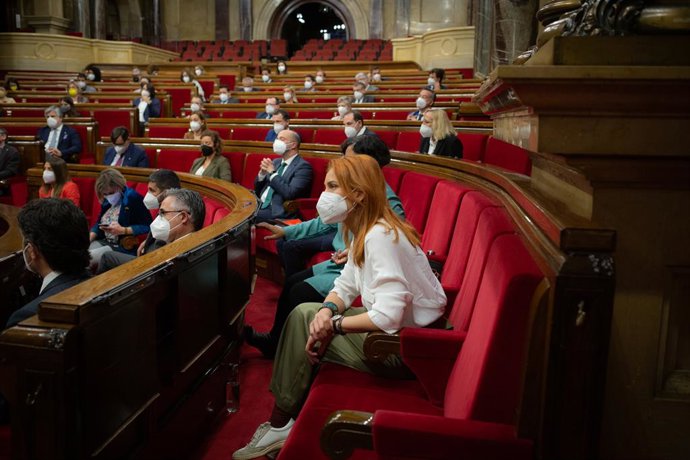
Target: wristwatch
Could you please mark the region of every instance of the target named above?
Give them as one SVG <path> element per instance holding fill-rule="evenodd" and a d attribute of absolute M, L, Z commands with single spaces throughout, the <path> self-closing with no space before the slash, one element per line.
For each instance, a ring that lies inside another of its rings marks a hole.
<path fill-rule="evenodd" d="M 335 334 L 341 335 L 345 335 L 345 333 L 342 328 L 342 322 L 344 318 L 344 316 L 340 314 L 337 314 L 331 318 L 333 329 Z"/>
<path fill-rule="evenodd" d="M 325 301 L 319 309 L 319 311 L 322 309 L 326 308 L 332 311 L 333 316 L 335 316 L 339 314 L 339 310 L 337 304 L 334 304 L 336 303 L 329 301 Z"/>

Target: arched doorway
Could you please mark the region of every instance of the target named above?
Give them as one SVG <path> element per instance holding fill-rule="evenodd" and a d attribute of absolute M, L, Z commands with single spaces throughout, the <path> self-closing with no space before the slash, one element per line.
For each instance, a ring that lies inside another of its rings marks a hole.
<path fill-rule="evenodd" d="M 276 10 L 271 20 L 270 37 L 287 39 L 288 45 L 288 51 L 290 55 L 303 46 L 308 40 L 313 38 L 342 39 L 347 40 L 354 31 L 354 25 L 351 15 L 341 2 L 326 0 L 317 1 L 309 0 L 300 0 L 292 2 L 287 2 L 284 8 Z"/>

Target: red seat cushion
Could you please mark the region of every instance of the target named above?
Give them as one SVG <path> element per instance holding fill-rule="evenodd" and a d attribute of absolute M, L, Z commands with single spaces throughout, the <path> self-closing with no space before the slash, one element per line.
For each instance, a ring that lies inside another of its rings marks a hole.
<path fill-rule="evenodd" d="M 415 172 L 407 172 L 403 177 L 398 195 L 403 205 L 408 223 L 413 225 L 420 234 L 423 234 L 434 191 L 440 178 Z"/>
<path fill-rule="evenodd" d="M 483 161 L 486 143 L 489 136 L 484 134 L 468 133 L 459 133 L 457 136 L 463 144 L 463 159 L 475 161 Z"/>
<path fill-rule="evenodd" d="M 485 163 L 501 167 L 507 170 L 527 175 L 531 174 L 531 161 L 529 157 L 528 151 L 512 144 L 490 137 L 487 141 L 484 159 Z"/>
<path fill-rule="evenodd" d="M 395 149 L 406 152 L 418 152 L 421 140 L 421 136 L 418 131 L 405 131 L 399 133 L 398 140 Z"/>

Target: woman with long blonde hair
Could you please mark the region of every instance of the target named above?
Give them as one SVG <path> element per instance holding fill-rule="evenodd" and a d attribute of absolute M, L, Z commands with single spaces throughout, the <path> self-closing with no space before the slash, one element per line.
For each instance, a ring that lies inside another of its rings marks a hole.
<path fill-rule="evenodd" d="M 384 176 L 374 159 L 366 155 L 353 155 L 331 161 L 325 180 L 325 189 L 318 201 L 317 208 L 321 220 L 327 224 L 343 222 L 345 242 L 350 246 L 348 260 L 340 276 L 323 303 L 303 303 L 292 311 L 283 329 L 278 347 L 270 388 L 275 398 L 275 404 L 269 421 L 259 426 L 248 445 L 233 454 L 233 460 L 244 460 L 259 457 L 279 450 L 287 438 L 302 405 L 319 362 L 332 362 L 370 373 L 385 372 L 402 364 L 398 357 L 389 358 L 381 368 L 370 367 L 365 360 L 363 346 L 366 333 L 372 331 L 396 332 L 405 327 L 426 327 L 442 316 L 447 299 L 419 244 L 420 239 L 414 228 L 397 216 L 388 205 Z M 356 313 L 349 309 L 352 303 L 360 295 L 365 312 Z"/>
<path fill-rule="evenodd" d="M 463 154 L 463 146 L 445 111 L 441 109 L 431 109 L 424 112 L 420 132 L 422 137 L 420 145 L 420 153 L 439 156 L 445 156 L 455 158 L 462 158 Z"/>

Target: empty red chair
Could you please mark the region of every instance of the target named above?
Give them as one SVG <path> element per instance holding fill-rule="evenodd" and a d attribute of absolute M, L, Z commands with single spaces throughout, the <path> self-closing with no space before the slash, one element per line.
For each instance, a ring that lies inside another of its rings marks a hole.
<path fill-rule="evenodd" d="M 395 149 L 400 151 L 413 153 L 418 152 L 421 140 L 421 136 L 418 131 L 400 131 L 398 137 Z"/>
<path fill-rule="evenodd" d="M 264 141 L 264 140 L 269 129 L 271 129 L 268 125 L 265 127 L 240 127 L 232 128 L 230 135 L 232 140 Z"/>
<path fill-rule="evenodd" d="M 244 172 L 244 168 L 245 158 L 246 154 L 241 152 L 224 152 L 223 156 L 227 158 L 230 164 L 231 169 L 232 181 L 235 183 L 242 183 L 242 180 Z"/>
<path fill-rule="evenodd" d="M 190 169 L 194 160 L 200 156 L 200 152 L 197 150 L 176 150 L 162 149 L 157 158 L 157 167 L 161 169 L 169 169 L 180 172 L 189 172 Z"/>
<path fill-rule="evenodd" d="M 398 135 L 398 131 L 382 130 L 377 129 L 375 132 L 384 143 L 391 149 L 395 149 L 397 143 Z"/>
<path fill-rule="evenodd" d="M 527 175 L 531 174 L 531 162 L 528 151 L 512 144 L 491 137 L 487 140 L 484 158 L 485 163 L 501 167 L 507 170 Z"/>
<path fill-rule="evenodd" d="M 326 144 L 331 145 L 340 145 L 346 138 L 344 131 L 340 129 L 317 129 L 314 138 L 314 143 Z"/>
<path fill-rule="evenodd" d="M 218 209 L 223 208 L 223 205 L 217 201 L 211 198 L 203 197 L 203 199 L 205 206 L 205 215 L 203 225 L 205 227 L 213 223 L 214 216 Z"/>
<path fill-rule="evenodd" d="M 441 180 L 437 185 L 435 189 L 421 242 L 422 249 L 434 259 L 440 262 L 445 262 L 452 239 L 451 238 L 462 198 L 470 189 L 467 187 L 451 181 Z"/>
<path fill-rule="evenodd" d="M 174 126 L 156 125 L 150 125 L 148 129 L 148 138 L 161 138 L 178 139 L 182 139 L 187 131 L 189 131 L 189 127 L 185 125 Z"/>
<path fill-rule="evenodd" d="M 486 142 L 489 136 L 484 134 L 468 133 L 459 133 L 458 136 L 463 145 L 463 159 L 474 161 L 483 161 Z"/>
<path fill-rule="evenodd" d="M 403 178 L 398 195 L 403 205 L 406 215 L 407 221 L 414 226 L 419 233 L 423 234 L 434 191 L 439 179 L 438 177 L 431 176 L 415 172 L 407 172 Z"/>
<path fill-rule="evenodd" d="M 403 175 L 406 173 L 406 170 L 387 165 L 382 169 L 386 182 L 393 191 L 397 194 L 399 190 Z"/>

